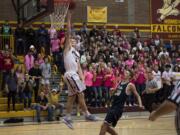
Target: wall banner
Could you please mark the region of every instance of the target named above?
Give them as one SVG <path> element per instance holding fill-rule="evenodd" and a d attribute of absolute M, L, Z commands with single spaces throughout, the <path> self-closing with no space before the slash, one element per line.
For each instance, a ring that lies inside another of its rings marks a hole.
<path fill-rule="evenodd" d="M 88 22 L 105 23 L 107 23 L 107 7 L 97 7 L 87 6 L 87 18 Z"/>
<path fill-rule="evenodd" d="M 150 0 L 151 2 L 151 28 L 152 36 L 154 36 L 157 34 L 159 34 L 161 38 L 168 39 L 180 39 L 180 0 Z"/>

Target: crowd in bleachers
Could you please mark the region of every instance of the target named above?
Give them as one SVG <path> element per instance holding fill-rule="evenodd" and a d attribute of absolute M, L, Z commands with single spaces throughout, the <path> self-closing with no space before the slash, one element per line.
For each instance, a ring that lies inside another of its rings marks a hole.
<path fill-rule="evenodd" d="M 86 23 L 83 23 L 82 27 L 79 31 L 72 26 L 72 37 L 76 39 L 77 43 L 76 48 L 80 54 L 80 62 L 84 72 L 86 88 L 85 95 L 86 101 L 89 106 L 96 107 L 106 107 L 111 106 L 111 89 L 116 88 L 119 83 L 123 78 L 125 68 L 126 69 L 130 70 L 135 74 L 131 81 L 131 82 L 135 84 L 137 90 L 143 99 L 143 94 L 155 94 L 157 102 L 162 102 L 170 93 L 177 82 L 180 78 L 180 44 L 174 44 L 173 41 L 165 42 L 158 35 L 154 38 L 142 38 L 141 33 L 137 27 L 128 37 L 123 33 L 120 30 L 116 25 L 112 31 L 107 30 L 105 25 L 97 28 L 95 24 L 92 29 L 88 29 Z M 31 24 L 28 28 L 24 28 L 23 25 L 19 24 L 13 33 L 10 25 L 6 22 L 2 27 L 1 34 L 5 43 L 3 49 L 0 53 L 0 69 L 2 76 L 2 81 L 3 81 L 1 89 L 7 92 L 8 100 L 8 112 L 10 109 L 10 100 L 12 97 L 13 107 L 15 111 L 15 104 L 17 101 L 24 104 L 24 109 L 31 109 L 32 95 L 34 93 L 34 99 L 37 104 L 33 106 L 37 111 L 37 120 L 40 121 L 40 110 L 48 110 L 48 120 L 52 120 L 52 115 L 53 109 L 58 108 L 62 110 L 62 106 L 59 102 L 59 90 L 51 89 L 50 79 L 53 73 L 52 73 L 51 65 L 56 65 L 60 73 L 64 74 L 63 55 L 63 48 L 65 40 L 65 31 L 62 30 L 58 32 L 52 28 L 48 30 L 43 23 L 36 31 Z M 153 76 L 153 80 L 157 83 L 158 91 L 144 93 L 147 89 L 147 83 L 148 79 L 147 75 L 147 71 L 151 72 Z M 14 66 L 16 55 L 24 55 L 24 65 Z M 15 38 L 15 51 L 13 55 L 8 38 L 12 33 Z M 126 103 L 127 106 L 135 106 L 136 102 L 133 96 L 130 95 Z"/>

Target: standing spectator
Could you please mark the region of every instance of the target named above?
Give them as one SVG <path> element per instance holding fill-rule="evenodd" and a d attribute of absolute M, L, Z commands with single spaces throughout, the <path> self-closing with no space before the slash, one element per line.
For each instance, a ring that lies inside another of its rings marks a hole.
<path fill-rule="evenodd" d="M 104 88 L 105 92 L 104 90 L 106 97 L 105 95 L 106 99 L 106 105 L 109 105 L 110 103 L 110 90 L 113 86 L 113 80 L 114 76 L 111 68 L 109 66 L 106 70 L 106 72 L 104 76 Z"/>
<path fill-rule="evenodd" d="M 16 54 L 21 55 L 23 55 L 25 52 L 26 45 L 25 42 L 25 34 L 26 36 L 25 30 L 22 23 L 19 23 L 15 31 L 15 38 L 16 44 L 15 51 L 16 49 Z"/>
<path fill-rule="evenodd" d="M 42 72 L 42 84 L 44 85 L 48 85 L 46 86 L 51 87 L 49 86 L 50 84 L 51 70 L 51 63 L 50 65 L 47 55 L 44 59 L 44 62 L 46 62 L 41 65 L 40 64 L 40 68 Z"/>
<path fill-rule="evenodd" d="M 16 94 L 17 92 L 18 80 L 16 74 L 15 75 L 13 68 L 8 76 L 7 75 L 6 82 L 6 91 L 8 95 L 8 111 L 10 111 L 10 102 L 12 98 L 13 111 L 15 111 Z"/>
<path fill-rule="evenodd" d="M 32 78 L 33 80 L 34 78 L 35 84 L 35 85 L 33 89 L 34 89 L 35 102 L 36 100 L 37 102 L 37 98 L 39 89 L 40 81 L 42 77 L 42 72 L 40 68 L 39 67 L 38 61 L 35 61 L 34 66 L 35 67 L 33 67 L 29 70 L 29 74 Z"/>
<path fill-rule="evenodd" d="M 157 82 L 158 88 L 159 89 L 163 88 L 162 87 L 161 71 L 160 73 L 159 69 L 158 65 L 154 65 L 154 68 L 152 72 L 154 76 L 155 81 Z"/>
<path fill-rule="evenodd" d="M 16 77 L 17 75 L 18 83 L 18 90 L 17 88 L 18 92 L 18 98 L 20 103 L 22 103 L 23 99 L 23 88 L 25 76 L 24 74 L 22 65 L 18 65 L 15 71 Z"/>
<path fill-rule="evenodd" d="M 145 73 L 145 69 L 142 67 L 144 66 L 138 65 L 138 68 L 136 72 L 137 72 L 136 75 L 136 83 L 135 81 L 136 85 L 136 89 L 138 90 L 139 95 L 142 95 L 142 93 L 145 89 L 145 84 L 146 80 Z"/>
<path fill-rule="evenodd" d="M 40 65 L 44 63 L 44 61 L 43 56 L 39 53 L 37 57 L 38 64 Z"/>
<path fill-rule="evenodd" d="M 26 54 L 28 52 L 31 45 L 36 45 L 36 35 L 35 31 L 33 27 L 33 25 L 30 25 L 26 31 Z M 36 47 L 37 49 L 37 46 Z"/>
<path fill-rule="evenodd" d="M 34 82 L 32 78 L 30 79 L 29 75 L 27 74 L 26 73 L 25 78 L 23 90 L 24 107 L 25 111 L 26 109 L 30 109 L 31 105 L 32 97 L 33 88 Z"/>
<path fill-rule="evenodd" d="M 14 67 L 14 62 L 11 56 L 10 57 L 10 52 L 9 51 L 5 51 L 5 52 L 2 62 L 2 68 L 3 72 L 2 87 L 1 87 L 3 91 L 5 87 L 5 82 L 6 78 L 11 72 L 11 71 Z"/>
<path fill-rule="evenodd" d="M 44 48 L 46 51 L 47 54 L 47 49 L 49 46 L 48 47 L 49 40 L 49 36 L 48 31 L 45 27 L 45 26 L 44 22 L 43 25 L 42 23 L 40 27 L 37 31 L 38 41 L 38 45 L 37 50 L 41 50 L 39 49 Z"/>
<path fill-rule="evenodd" d="M 4 57 L 3 59 L 4 55 L 2 50 L 0 50 L 0 80 L 2 81 L 2 75 L 3 71 L 2 73 L 3 69 L 3 61 Z M 2 87 L 1 89 L 2 86 L 0 86 L 0 90 L 2 90 Z M 2 83 L 3 82 L 1 82 L 1 83 Z"/>
<path fill-rule="evenodd" d="M 53 112 L 52 108 L 49 104 L 49 102 L 43 91 L 41 91 L 37 98 L 36 105 L 34 107 L 35 111 L 36 109 L 37 120 L 40 124 L 41 120 L 40 117 L 40 113 L 42 110 L 47 111 L 48 111 L 48 121 L 52 121 L 53 119 L 52 120 L 53 116 Z"/>
<path fill-rule="evenodd" d="M 140 39 L 141 35 L 138 28 L 135 28 L 132 34 L 131 41 L 132 46 L 134 47 L 137 43 L 138 39 Z"/>
<path fill-rule="evenodd" d="M 157 49 L 158 48 L 159 48 L 161 44 L 161 42 L 160 38 L 158 34 L 157 33 L 154 39 L 154 43 Z"/>
<path fill-rule="evenodd" d="M 0 49 L 4 49 L 6 44 L 7 45 L 8 45 L 10 49 L 10 35 L 12 34 L 12 30 L 10 24 L 9 26 L 9 22 L 10 21 L 6 20 L 3 25 L 1 29 L 2 38 L 2 42 L 1 45 L 2 43 L 2 48 Z"/>
<path fill-rule="evenodd" d="M 143 99 L 144 103 L 143 104 L 148 111 L 151 112 L 152 112 L 153 109 L 154 111 L 155 104 L 157 101 L 156 96 L 156 92 L 159 90 L 158 85 L 154 77 L 151 69 L 148 69 L 146 75 L 147 73 L 147 78 L 145 91 L 143 93 L 144 101 Z"/>
<path fill-rule="evenodd" d="M 26 71 L 26 72 L 30 72 L 29 71 L 34 65 L 34 61 L 35 57 L 34 59 L 33 52 L 31 51 L 29 51 L 27 55 L 26 55 L 24 60 Z"/>
<path fill-rule="evenodd" d="M 125 61 L 125 64 L 129 67 L 127 68 L 131 69 L 135 62 L 132 57 L 130 54 L 128 60 Z"/>
<path fill-rule="evenodd" d="M 91 66 L 90 65 L 88 70 L 84 72 L 85 82 L 86 86 L 85 97 L 87 104 L 91 104 L 92 100 L 92 94 L 93 96 L 92 92 L 93 78 L 93 70 Z"/>
<path fill-rule="evenodd" d="M 165 64 L 165 70 L 162 74 L 163 89 L 164 96 L 163 96 L 165 99 L 169 96 L 172 91 L 172 87 L 173 75 L 171 70 L 169 69 L 171 69 L 171 65 L 167 64 L 166 66 Z"/>
<path fill-rule="evenodd" d="M 57 36 L 56 34 L 52 40 L 51 38 L 51 50 L 53 57 L 54 63 L 57 64 L 58 64 L 58 58 L 60 46 L 60 41 Z"/>
<path fill-rule="evenodd" d="M 84 22 L 80 31 L 83 33 L 87 35 L 88 34 L 88 30 L 86 22 Z"/>
<path fill-rule="evenodd" d="M 103 74 L 101 70 L 101 68 L 99 65 L 97 68 L 93 73 L 93 82 L 94 80 L 93 85 L 93 90 L 94 94 L 95 104 L 93 102 L 94 105 L 92 106 L 98 107 L 98 103 L 100 107 L 102 104 L 102 90 L 103 78 Z"/>

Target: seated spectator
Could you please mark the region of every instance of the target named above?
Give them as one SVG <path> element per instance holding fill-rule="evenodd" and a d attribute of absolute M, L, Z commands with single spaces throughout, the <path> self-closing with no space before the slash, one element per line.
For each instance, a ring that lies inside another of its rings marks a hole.
<path fill-rule="evenodd" d="M 39 122 L 41 122 L 40 116 L 41 117 L 40 115 L 41 111 L 47 111 L 48 113 L 48 121 L 52 121 L 53 119 L 53 110 L 51 106 L 50 107 L 49 102 L 43 91 L 41 91 L 37 98 L 36 104 L 35 104 L 34 108 L 36 111 L 37 122 L 41 123 Z"/>
<path fill-rule="evenodd" d="M 62 116 L 63 112 L 63 109 L 64 105 L 60 103 L 59 104 L 60 96 L 60 91 L 57 91 L 57 89 L 52 89 L 52 90 L 49 95 L 49 100 L 51 105 L 53 109 L 55 114 L 54 115 L 56 118 L 56 120 L 59 120 L 59 117 Z"/>
<path fill-rule="evenodd" d="M 12 98 L 13 111 L 15 111 L 16 96 L 18 84 L 18 80 L 16 75 L 13 69 L 12 69 L 10 73 L 8 75 L 6 79 L 6 83 L 5 81 L 6 86 L 6 90 L 8 97 L 8 110 L 6 111 L 10 111 L 10 102 Z"/>

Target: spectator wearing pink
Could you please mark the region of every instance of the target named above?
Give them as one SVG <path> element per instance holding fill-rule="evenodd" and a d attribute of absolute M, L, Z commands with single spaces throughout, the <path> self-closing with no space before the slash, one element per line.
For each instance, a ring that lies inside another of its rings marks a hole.
<path fill-rule="evenodd" d="M 113 82 L 113 88 L 115 88 L 116 89 L 118 85 L 121 81 L 121 76 L 119 70 L 115 70 L 115 75 L 114 75 L 112 80 Z"/>
<path fill-rule="evenodd" d="M 136 80 L 135 84 L 136 82 L 136 87 L 140 95 L 142 94 L 142 93 L 145 89 L 146 78 L 145 75 L 145 70 L 142 65 L 138 65 L 138 67 L 136 73 Z"/>
<path fill-rule="evenodd" d="M 132 68 L 132 66 L 133 66 L 135 61 L 133 60 L 131 55 L 130 55 L 128 60 L 125 61 L 125 64 L 129 67 L 127 68 Z"/>
<path fill-rule="evenodd" d="M 106 71 L 106 73 L 104 77 L 104 87 L 105 97 L 106 103 L 107 105 L 110 101 L 110 90 L 113 86 L 113 83 L 114 75 L 111 68 L 107 68 Z"/>
<path fill-rule="evenodd" d="M 95 98 L 94 96 L 94 98 L 95 102 L 93 106 L 98 107 L 98 106 L 102 106 L 102 91 L 103 77 L 104 77 L 102 71 L 101 67 L 99 65 L 97 68 L 93 73 L 93 90 Z"/>
<path fill-rule="evenodd" d="M 51 50 L 53 57 L 54 63 L 57 64 L 58 62 L 58 56 L 60 49 L 60 41 L 57 37 L 57 36 L 56 34 L 52 40 L 51 38 Z"/>
<path fill-rule="evenodd" d="M 25 62 L 26 72 L 28 72 L 34 65 L 34 57 L 32 53 L 32 51 L 29 51 L 27 55 L 25 56 L 25 60 L 24 64 Z"/>
<path fill-rule="evenodd" d="M 23 101 L 23 97 L 24 99 L 23 94 L 23 89 L 24 85 L 25 81 L 24 83 L 25 77 L 25 75 L 23 70 L 23 66 L 22 65 L 18 65 L 16 68 L 15 73 L 17 77 L 18 81 L 18 98 L 20 103 L 24 102 Z"/>
<path fill-rule="evenodd" d="M 39 64 L 40 65 L 44 63 L 44 60 L 41 54 L 39 52 L 37 59 L 37 60 Z"/>
<path fill-rule="evenodd" d="M 92 96 L 93 94 L 92 93 L 93 79 L 93 71 L 91 66 L 89 66 L 89 69 L 84 71 L 85 80 L 86 88 L 85 95 L 86 99 L 85 97 L 87 104 L 91 104 L 92 100 L 93 97 Z"/>

